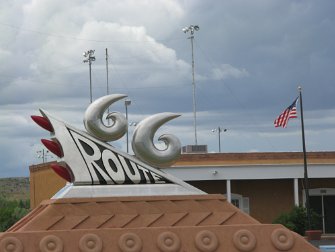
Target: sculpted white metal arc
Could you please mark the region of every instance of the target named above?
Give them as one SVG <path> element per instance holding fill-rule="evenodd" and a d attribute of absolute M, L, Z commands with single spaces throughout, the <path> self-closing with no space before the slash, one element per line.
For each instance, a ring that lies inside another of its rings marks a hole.
<path fill-rule="evenodd" d="M 47 121 L 50 126 L 52 139 L 53 139 L 59 154 L 58 166 L 59 174 L 62 173 L 75 185 L 94 185 L 115 184 L 119 185 L 130 184 L 161 184 L 170 183 L 170 180 L 164 173 L 153 168 L 140 161 L 135 157 L 123 152 L 104 142 L 97 139 L 93 136 L 88 134 L 73 127 L 54 117 L 45 111 L 41 110 L 43 118 Z M 51 152 L 53 150 L 48 143 L 46 146 Z M 44 140 L 43 144 L 47 143 Z"/>
<path fill-rule="evenodd" d="M 150 116 L 142 121 L 138 124 L 134 131 L 132 145 L 133 150 L 136 156 L 143 161 L 148 163 L 153 166 L 164 167 L 169 166 L 177 160 L 181 154 L 181 145 L 179 139 L 173 135 L 165 134 L 159 137 L 158 140 L 164 142 L 167 147 L 163 150 L 157 149 L 153 142 L 154 135 L 159 127 L 165 123 L 181 115 L 167 112 Z"/>
<path fill-rule="evenodd" d="M 93 103 L 87 110 L 85 116 L 85 125 L 90 134 L 75 128 L 54 117 L 41 109 L 42 116 L 32 116 L 33 120 L 40 126 L 50 132 L 52 140 L 42 139 L 42 143 L 59 158 L 56 164 L 51 164 L 51 168 L 60 176 L 71 183 L 53 198 L 98 196 L 102 197 L 112 195 L 118 196 L 123 195 L 171 195 L 202 194 L 205 193 L 184 182 L 148 164 L 149 163 L 159 166 L 172 164 L 180 154 L 180 142 L 176 137 L 169 135 L 163 135 L 158 139 L 165 142 L 167 148 L 163 150 L 157 150 L 153 143 L 153 135 L 161 125 L 180 115 L 169 113 L 157 114 L 144 120 L 138 125 L 133 142 L 134 150 L 138 157 L 122 152 L 104 141 L 112 139 L 105 136 L 111 133 L 108 127 L 102 123 L 103 112 L 112 103 L 127 96 L 118 94 L 102 97 Z M 124 120 L 118 120 L 114 118 L 113 128 L 121 128 L 116 125 Z M 121 125 L 127 125 L 124 121 Z M 118 132 L 123 132 L 125 128 Z M 96 139 L 101 137 L 103 140 Z"/>
<path fill-rule="evenodd" d="M 112 95 L 104 96 L 98 99 L 91 104 L 89 106 L 85 112 L 84 119 L 84 124 L 87 131 L 92 135 L 96 137 L 100 140 L 107 142 L 108 141 L 114 141 L 119 139 L 126 133 L 128 125 L 127 122 L 126 117 L 122 114 L 118 112 L 112 112 L 107 115 L 106 119 L 110 119 L 114 122 L 111 126 L 107 126 L 103 123 L 102 119 L 104 113 L 110 105 L 119 100 L 127 97 L 127 95 L 121 94 L 114 94 Z"/>

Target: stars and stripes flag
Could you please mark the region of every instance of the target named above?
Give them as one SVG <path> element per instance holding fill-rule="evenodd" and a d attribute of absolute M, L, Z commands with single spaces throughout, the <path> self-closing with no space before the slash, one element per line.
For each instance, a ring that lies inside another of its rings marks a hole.
<path fill-rule="evenodd" d="M 297 108 L 296 110 L 297 102 L 299 97 L 297 97 L 292 104 L 285 109 L 275 120 L 274 123 L 275 127 L 280 127 L 286 128 L 286 127 L 288 123 L 289 119 L 293 118 L 297 118 Z"/>

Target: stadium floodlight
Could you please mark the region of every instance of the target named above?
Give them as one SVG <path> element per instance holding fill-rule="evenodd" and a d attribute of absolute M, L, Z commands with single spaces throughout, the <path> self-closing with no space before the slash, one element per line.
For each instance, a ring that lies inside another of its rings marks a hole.
<path fill-rule="evenodd" d="M 194 66 L 194 52 L 193 47 L 194 31 L 198 31 L 200 29 L 198 25 L 191 25 L 189 26 L 184 28 L 181 30 L 185 33 L 190 32 L 191 34 L 191 35 L 188 39 L 192 40 L 191 41 L 192 59 L 192 78 L 193 96 L 193 105 L 194 123 L 194 131 L 195 145 L 197 145 L 197 131 L 196 112 L 196 97 L 195 92 L 196 88 L 195 87 Z"/>
<path fill-rule="evenodd" d="M 89 65 L 89 71 L 90 87 L 90 103 L 92 103 L 92 86 L 91 69 L 91 65 L 92 61 L 95 61 L 95 57 L 94 54 L 95 50 L 89 50 L 83 53 L 84 60 L 82 61 L 85 63 L 87 63 L 88 61 Z"/>
<path fill-rule="evenodd" d="M 218 137 L 219 149 L 219 153 L 221 153 L 221 132 L 225 132 L 228 130 L 225 128 L 223 128 L 219 126 L 216 128 L 211 130 L 213 133 L 218 132 Z"/>

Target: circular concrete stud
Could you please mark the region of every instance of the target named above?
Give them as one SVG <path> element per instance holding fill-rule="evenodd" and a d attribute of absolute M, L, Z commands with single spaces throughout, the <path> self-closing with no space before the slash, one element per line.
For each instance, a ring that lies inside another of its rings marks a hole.
<path fill-rule="evenodd" d="M 275 248 L 282 251 L 287 251 L 291 249 L 294 245 L 295 239 L 293 235 L 289 230 L 282 228 L 278 228 L 273 231 L 271 235 L 271 241 Z"/>
<path fill-rule="evenodd" d="M 63 250 L 63 241 L 58 237 L 54 235 L 48 235 L 44 237 L 43 237 L 40 242 L 39 245 L 41 252 L 62 252 Z"/>
<path fill-rule="evenodd" d="M 102 251 L 103 243 L 101 238 L 95 234 L 89 233 L 90 234 L 86 234 L 80 239 L 79 244 L 80 251 L 85 252 L 100 252 Z"/>
<path fill-rule="evenodd" d="M 255 236 L 251 231 L 244 229 L 240 229 L 242 230 L 238 230 L 233 236 L 233 242 L 235 247 L 239 250 L 245 252 L 251 251 L 256 247 L 257 241 Z"/>
<path fill-rule="evenodd" d="M 175 233 L 168 231 L 167 231 L 160 234 L 157 239 L 157 245 L 160 250 L 164 252 L 176 252 L 180 250 L 181 244 L 180 238 Z"/>
<path fill-rule="evenodd" d="M 203 231 L 198 232 L 195 238 L 195 244 L 198 249 L 203 252 L 211 252 L 215 251 L 218 247 L 219 245 L 219 241 L 216 235 L 212 232 L 207 230 L 203 230 Z"/>
<path fill-rule="evenodd" d="M 1 239 L 0 246 L 0 251 L 7 252 L 22 252 L 23 250 L 23 246 L 20 240 L 14 237 L 7 237 L 2 240 Z"/>
<path fill-rule="evenodd" d="M 126 233 L 120 236 L 118 244 L 119 244 L 119 248 L 124 252 L 137 252 L 141 251 L 142 247 L 142 241 L 140 237 L 137 234 L 133 233 Z"/>

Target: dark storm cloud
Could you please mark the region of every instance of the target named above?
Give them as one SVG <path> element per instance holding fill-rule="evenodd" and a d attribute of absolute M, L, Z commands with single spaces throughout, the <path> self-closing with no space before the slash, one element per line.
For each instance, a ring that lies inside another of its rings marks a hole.
<path fill-rule="evenodd" d="M 210 151 L 217 150 L 217 136 L 211 132 L 214 127 L 222 126 L 229 129 L 224 136 L 223 150 L 227 152 L 242 151 L 300 151 L 300 120 L 291 120 L 287 129 L 274 129 L 272 120 L 298 96 L 297 86 L 302 84 L 303 90 L 307 144 L 308 150 L 334 150 L 334 144 L 331 137 L 335 134 L 334 70 L 335 52 L 333 44 L 335 34 L 334 1 L 230 1 L 105 1 L 38 1 L 23 0 L 1 2 L 0 29 L 0 74 L 1 138 L 2 176 L 15 176 L 26 175 L 28 164 L 40 162 L 35 153 L 42 148 L 39 144 L 39 138 L 48 137 L 47 133 L 41 130 L 30 121 L 29 115 L 39 113 L 37 108 L 43 108 L 82 129 L 82 116 L 89 103 L 88 65 L 82 62 L 82 53 L 90 48 L 95 50 L 96 61 L 92 65 L 93 99 L 106 94 L 105 47 L 109 53 L 109 83 L 111 92 L 127 94 L 132 103 L 129 108 L 130 121 L 139 121 L 151 114 L 167 111 L 181 113 L 181 117 L 170 122 L 162 129 L 176 134 L 184 145 L 193 143 L 192 81 L 191 48 L 189 34 L 182 33 L 181 28 L 193 24 L 200 25 L 200 30 L 195 33 L 194 48 L 198 133 L 199 143 L 208 144 Z M 113 110 L 124 112 L 124 101 L 112 105 Z M 113 144 L 125 150 L 125 140 L 121 139 Z M 19 152 L 21 159 L 16 158 Z"/>

